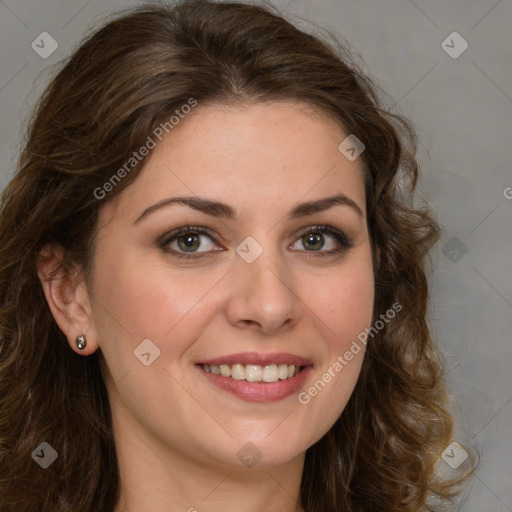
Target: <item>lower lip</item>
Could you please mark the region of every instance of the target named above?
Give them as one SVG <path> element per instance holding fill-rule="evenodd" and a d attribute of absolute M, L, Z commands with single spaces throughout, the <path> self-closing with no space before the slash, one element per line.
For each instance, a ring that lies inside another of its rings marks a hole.
<path fill-rule="evenodd" d="M 294 377 L 281 380 L 273 383 L 251 382 L 244 380 L 237 380 L 232 378 L 214 374 L 205 371 L 201 365 L 196 365 L 196 368 L 207 378 L 218 387 L 233 394 L 243 400 L 249 402 L 266 403 L 275 402 L 286 398 L 298 392 L 303 385 L 312 366 L 306 366 L 299 374 Z"/>

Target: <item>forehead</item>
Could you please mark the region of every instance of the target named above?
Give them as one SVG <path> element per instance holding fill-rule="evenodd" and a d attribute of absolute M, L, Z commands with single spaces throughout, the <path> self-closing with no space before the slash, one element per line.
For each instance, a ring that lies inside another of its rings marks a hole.
<path fill-rule="evenodd" d="M 263 201 L 268 209 L 278 212 L 277 204 L 289 208 L 295 203 L 341 192 L 356 201 L 364 212 L 364 180 L 361 159 L 350 161 L 337 148 L 347 136 L 340 124 L 323 112 L 307 104 L 295 101 L 280 101 L 239 105 L 199 105 L 159 140 L 150 153 L 143 169 L 131 185 L 104 207 L 103 216 L 110 214 L 132 217 L 151 203 L 173 195 L 195 195 L 222 200 L 231 204 L 239 211 L 246 209 L 253 214 L 255 210 L 261 211 Z"/>

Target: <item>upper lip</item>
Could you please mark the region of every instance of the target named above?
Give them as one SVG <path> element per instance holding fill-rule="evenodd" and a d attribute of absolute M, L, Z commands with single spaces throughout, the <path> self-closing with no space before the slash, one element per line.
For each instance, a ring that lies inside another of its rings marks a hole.
<path fill-rule="evenodd" d="M 273 364 L 283 364 L 299 366 L 307 366 L 312 365 L 311 361 L 305 358 L 289 353 L 270 353 L 266 354 L 251 352 L 243 353 L 232 354 L 198 362 L 197 364 L 219 365 L 224 364 L 232 365 L 237 363 L 242 364 L 250 364 L 263 366 Z"/>

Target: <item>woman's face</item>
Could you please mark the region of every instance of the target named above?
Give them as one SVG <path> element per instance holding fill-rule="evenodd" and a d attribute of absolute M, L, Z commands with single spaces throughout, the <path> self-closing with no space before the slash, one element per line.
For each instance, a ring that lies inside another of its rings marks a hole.
<path fill-rule="evenodd" d="M 331 120 L 298 102 L 278 102 L 235 107 L 201 104 L 160 141 L 137 180 L 101 209 L 89 292 L 91 299 L 91 329 L 105 358 L 109 393 L 117 430 L 130 433 L 169 456 L 173 454 L 209 464 L 270 467 L 297 459 L 327 432 L 343 410 L 357 381 L 365 349 L 344 358 L 361 332 L 371 324 L 374 293 L 372 259 L 366 220 L 363 174 L 360 158 L 350 162 L 337 147 L 349 135 Z M 287 378 L 296 372 L 291 366 L 305 367 L 296 377 Z M 187 226 L 191 227 L 179 236 L 172 232 Z M 337 195 L 346 199 L 322 202 Z M 170 198 L 189 198 L 181 203 Z M 330 232 L 317 225 L 329 225 Z"/>

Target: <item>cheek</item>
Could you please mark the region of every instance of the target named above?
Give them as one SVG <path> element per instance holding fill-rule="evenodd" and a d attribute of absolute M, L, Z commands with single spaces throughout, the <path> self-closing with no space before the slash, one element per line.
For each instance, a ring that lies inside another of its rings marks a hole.
<path fill-rule="evenodd" d="M 147 348 L 149 343 L 143 340 L 151 340 L 151 358 L 158 357 L 152 367 L 160 366 L 164 356 L 176 357 L 184 349 L 177 338 L 173 344 L 166 343 L 162 340 L 173 338 L 173 329 L 188 312 L 194 299 L 192 292 L 175 280 L 165 279 L 165 270 L 154 265 L 150 266 L 144 264 L 144 257 L 137 260 L 130 256 L 112 251 L 105 257 L 99 256 L 95 276 L 95 301 L 93 301 L 93 317 L 96 334 L 109 371 L 112 376 L 113 382 L 117 382 L 128 373 L 142 385 L 154 372 L 143 372 L 148 368 L 136 359 L 138 351 L 142 354 L 148 352 L 141 347 Z"/>
<path fill-rule="evenodd" d="M 354 256 L 352 260 L 329 275 L 321 277 L 313 288 L 317 291 L 311 297 L 311 308 L 315 316 L 323 322 L 324 326 L 323 331 L 327 333 L 327 338 L 331 340 L 331 350 L 346 350 L 346 346 L 371 324 L 373 311 L 374 297 L 374 278 L 370 255 L 364 254 Z"/>
<path fill-rule="evenodd" d="M 147 338 L 153 339 L 157 344 L 180 322 L 185 318 L 211 287 L 212 278 L 197 272 L 193 275 L 184 270 L 171 272 L 163 260 L 155 262 L 156 258 L 144 256 L 111 253 L 110 258 L 98 258 L 99 264 L 96 271 L 96 292 L 101 307 L 96 308 L 95 323 L 116 331 L 124 331 L 121 336 L 132 338 L 133 342 Z M 100 322 L 96 322 L 96 317 L 100 317 Z M 194 285 L 190 285 L 192 276 Z"/>
<path fill-rule="evenodd" d="M 366 346 L 361 335 L 371 326 L 374 300 L 374 278 L 370 252 L 361 252 L 341 266 L 329 276 L 318 280 L 317 293 L 312 298 L 312 318 L 317 320 L 316 330 L 323 333 L 324 352 L 319 345 L 318 352 L 322 362 L 315 372 L 315 378 L 299 397 L 299 402 L 308 409 L 308 417 L 317 432 L 326 432 L 339 416 L 345 407 L 358 380 Z"/>

